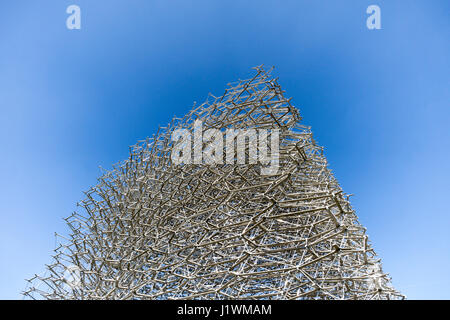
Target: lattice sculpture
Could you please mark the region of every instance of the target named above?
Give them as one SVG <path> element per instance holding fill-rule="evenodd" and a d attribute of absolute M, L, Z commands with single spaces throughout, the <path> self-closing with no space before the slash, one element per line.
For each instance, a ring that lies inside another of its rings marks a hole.
<path fill-rule="evenodd" d="M 141 141 L 130 149 L 129 159 L 101 177 L 98 185 L 90 189 L 80 204 L 84 213 L 74 213 L 66 219 L 71 231 L 70 237 L 62 241 L 45 273 L 32 278 L 24 293 L 26 297 L 53 299 L 400 299 L 405 298 L 391 286 L 388 275 L 383 273 L 380 262 L 370 244 L 364 227 L 360 225 L 348 199 L 329 169 L 321 147 L 317 146 L 308 127 L 299 124 L 300 116 L 269 71 L 257 66 L 255 77 L 230 85 L 221 97 L 210 96 L 207 101 L 183 118 L 175 118 L 167 128 L 161 128 L 153 138 Z M 203 129 L 252 128 L 272 130 L 279 129 L 279 171 L 271 175 L 261 175 L 262 164 L 173 164 L 170 156 L 173 145 L 170 134 L 177 128 L 192 128 L 195 120 L 203 120 Z"/>

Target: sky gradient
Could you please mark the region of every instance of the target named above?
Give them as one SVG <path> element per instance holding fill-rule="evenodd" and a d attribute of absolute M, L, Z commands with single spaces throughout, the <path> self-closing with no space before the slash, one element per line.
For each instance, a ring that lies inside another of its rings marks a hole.
<path fill-rule="evenodd" d="M 344 192 L 353 194 L 352 203 L 373 244 L 396 288 L 411 299 L 450 299 L 450 219 L 449 208 L 450 154 L 450 34 L 450 1 L 348 1 L 274 1 L 148 0 L 120 1 L 54 0 L 30 1 L 1 1 L 0 13 L 0 299 L 20 299 L 28 278 L 43 271 L 55 246 L 54 232 L 68 233 L 63 218 L 68 216 L 101 174 L 99 166 L 108 169 L 114 164 L 127 158 L 129 146 L 155 133 L 158 125 L 165 126 L 175 115 L 181 116 L 189 111 L 195 101 L 202 103 L 209 93 L 222 95 L 227 83 L 250 77 L 256 65 L 275 66 L 274 74 L 303 117 L 302 123 L 310 125 L 317 143 L 325 147 L 325 155 Z M 81 7 L 81 30 L 67 30 L 66 9 L 71 3 Z M 367 30 L 366 9 L 371 3 L 381 7 L 381 30 Z"/>

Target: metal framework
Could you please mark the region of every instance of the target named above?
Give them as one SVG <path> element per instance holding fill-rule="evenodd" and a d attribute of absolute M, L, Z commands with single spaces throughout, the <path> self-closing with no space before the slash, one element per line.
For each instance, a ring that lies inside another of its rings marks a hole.
<path fill-rule="evenodd" d="M 301 118 L 269 71 L 257 66 L 254 78 L 233 83 L 221 97 L 210 96 L 205 103 L 195 108 L 183 118 L 175 118 L 168 127 L 159 129 L 156 135 L 131 147 L 129 159 L 100 177 L 98 185 L 86 192 L 86 199 L 80 202 L 83 213 L 76 212 L 66 219 L 71 231 L 69 237 L 62 241 L 45 273 L 32 278 L 24 293 L 26 297 L 52 299 L 400 299 L 405 298 L 391 286 L 389 276 L 382 271 L 381 264 L 370 244 L 365 228 L 361 225 L 346 196 L 329 169 L 321 147 L 314 142 L 309 127 L 299 124 Z M 277 174 L 266 176 L 260 174 L 261 164 L 222 164 L 214 165 L 194 164 L 174 165 L 171 161 L 171 132 L 177 128 L 192 128 L 195 119 L 202 119 L 204 129 L 249 128 L 280 129 L 280 168 Z M 76 282 L 67 279 L 68 270 L 76 270 Z"/>

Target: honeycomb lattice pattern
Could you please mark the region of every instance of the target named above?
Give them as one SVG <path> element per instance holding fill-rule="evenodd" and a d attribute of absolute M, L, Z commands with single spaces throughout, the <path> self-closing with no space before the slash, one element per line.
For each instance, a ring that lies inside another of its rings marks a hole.
<path fill-rule="evenodd" d="M 210 96 L 207 101 L 182 118 L 175 118 L 168 127 L 160 129 L 154 137 L 140 142 L 131 148 L 129 159 L 101 177 L 98 185 L 86 192 L 86 199 L 80 202 L 83 213 L 75 213 L 66 219 L 71 231 L 70 237 L 62 241 L 45 273 L 30 279 L 24 295 L 33 298 L 60 299 L 343 299 L 393 299 L 404 298 L 390 284 L 390 278 L 385 274 L 351 205 L 329 169 L 321 148 L 315 144 L 309 128 L 299 124 L 301 117 L 269 72 L 258 66 L 254 78 L 231 84 L 222 97 Z M 171 163 L 171 132 L 177 128 L 192 128 L 195 119 L 203 120 L 203 130 L 234 128 L 279 129 L 280 167 L 277 174 L 266 176 L 260 175 L 261 163 L 244 165 L 228 164 L 213 165 L 195 164 L 175 165 Z M 68 281 L 67 273 L 75 268 L 77 281 Z"/>

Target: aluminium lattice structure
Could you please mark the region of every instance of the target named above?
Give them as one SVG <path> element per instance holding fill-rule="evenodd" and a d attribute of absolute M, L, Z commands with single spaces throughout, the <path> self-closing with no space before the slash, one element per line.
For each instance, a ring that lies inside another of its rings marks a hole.
<path fill-rule="evenodd" d="M 365 229 L 360 223 L 348 200 L 328 167 L 321 147 L 314 142 L 310 129 L 300 123 L 300 115 L 269 71 L 257 66 L 254 77 L 231 84 L 221 97 L 210 96 L 204 104 L 195 108 L 183 118 L 175 118 L 169 126 L 159 129 L 156 135 L 131 147 L 129 159 L 100 177 L 98 185 L 86 192 L 86 199 L 79 203 L 83 212 L 76 212 L 66 219 L 71 231 L 55 251 L 52 262 L 43 274 L 33 277 L 24 293 L 25 297 L 53 299 L 400 299 L 404 297 L 391 286 L 389 276 L 382 271 L 381 264 L 370 244 Z M 261 175 L 261 164 L 193 164 L 173 165 L 170 154 L 173 144 L 171 133 L 178 128 L 192 128 L 195 120 L 203 120 L 203 129 L 252 128 L 272 130 L 279 129 L 279 171 L 271 175 Z"/>

